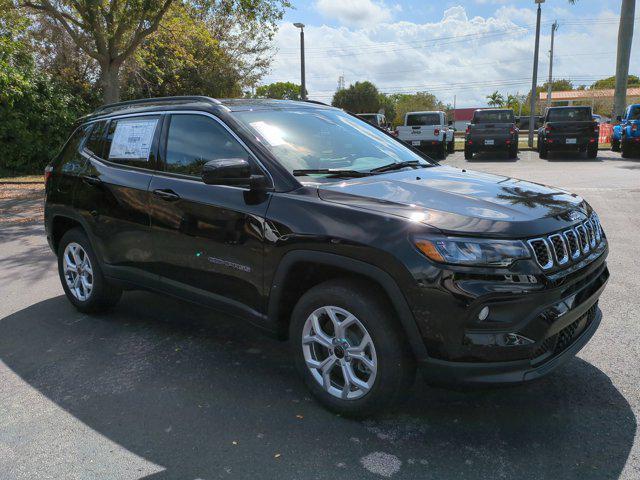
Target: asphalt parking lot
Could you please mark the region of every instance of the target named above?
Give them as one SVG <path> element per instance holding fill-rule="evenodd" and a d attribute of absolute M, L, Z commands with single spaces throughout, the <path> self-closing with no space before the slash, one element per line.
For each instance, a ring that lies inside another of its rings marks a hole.
<path fill-rule="evenodd" d="M 129 292 L 110 315 L 88 316 L 76 312 L 64 297 L 57 276 L 54 257 L 46 245 L 41 223 L 20 215 L 20 210 L 37 207 L 41 198 L 32 195 L 21 200 L 0 199 L 0 214 L 17 218 L 0 224 L 0 479 L 202 479 L 235 478 L 280 479 L 386 478 L 403 479 L 640 479 L 640 439 L 636 422 L 640 411 L 640 257 L 637 252 L 640 235 L 640 160 L 621 159 L 619 154 L 602 150 L 596 160 L 559 156 L 549 161 L 540 160 L 535 152 L 521 152 L 517 161 L 481 156 L 467 163 L 460 152 L 448 157 L 444 164 L 512 176 L 563 187 L 584 196 L 599 213 L 610 242 L 611 281 L 600 302 L 604 321 L 592 341 L 572 361 L 546 379 L 524 386 L 497 389 L 455 390 L 429 387 L 418 379 L 409 399 L 398 411 L 364 421 L 347 420 L 328 413 L 311 400 L 294 371 L 286 345 L 265 337 L 244 323 L 194 306 L 145 292 Z"/>

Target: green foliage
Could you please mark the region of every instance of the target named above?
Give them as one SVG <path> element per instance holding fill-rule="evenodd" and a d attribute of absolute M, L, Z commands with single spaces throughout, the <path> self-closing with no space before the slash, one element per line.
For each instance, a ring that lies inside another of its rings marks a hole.
<path fill-rule="evenodd" d="M 615 89 L 615 76 L 614 76 L 599 80 L 593 83 L 590 88 L 594 90 L 601 89 Z M 640 87 L 640 77 L 633 75 L 629 75 L 628 80 L 627 87 Z"/>
<path fill-rule="evenodd" d="M 288 100 L 300 100 L 301 96 L 301 86 L 291 82 L 277 82 L 266 85 L 263 85 L 256 88 L 254 98 L 266 98 Z"/>
<path fill-rule="evenodd" d="M 344 109 L 353 113 L 376 113 L 380 108 L 380 104 L 379 93 L 375 85 L 368 81 L 357 82 L 345 89 L 337 91 L 334 95 L 332 102 L 333 106 Z"/>
<path fill-rule="evenodd" d="M 487 96 L 488 104 L 490 106 L 496 107 L 500 107 L 504 106 L 505 102 L 504 96 L 497 91 L 494 91 L 492 94 Z"/>
<path fill-rule="evenodd" d="M 441 102 L 434 95 L 427 92 L 418 92 L 414 94 L 396 94 L 390 95 L 391 100 L 395 103 L 395 116 L 393 122 L 395 126 L 403 124 L 405 115 L 407 112 L 416 111 L 428 111 L 445 110 L 446 106 Z M 392 117 L 386 117 L 390 119 Z"/>
<path fill-rule="evenodd" d="M 396 103 L 393 98 L 385 94 L 379 94 L 379 110 L 383 112 L 388 122 L 393 122 L 396 116 Z"/>

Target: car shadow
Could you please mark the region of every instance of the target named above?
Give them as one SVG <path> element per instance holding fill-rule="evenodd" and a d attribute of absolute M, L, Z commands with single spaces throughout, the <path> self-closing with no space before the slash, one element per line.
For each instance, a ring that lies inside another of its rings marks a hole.
<path fill-rule="evenodd" d="M 586 154 L 577 152 L 569 151 L 568 152 L 560 151 L 556 152 L 552 151 L 548 153 L 547 162 L 568 162 L 577 161 L 593 163 L 596 162 L 601 162 L 604 160 L 600 153 L 594 158 L 588 158 Z"/>
<path fill-rule="evenodd" d="M 514 163 L 520 160 L 519 154 L 516 158 L 511 158 L 506 154 L 499 154 L 488 152 L 475 153 L 472 159 L 467 160 L 467 162 L 493 162 L 510 163 Z"/>
<path fill-rule="evenodd" d="M 407 402 L 395 412 L 365 420 L 348 420 L 327 412 L 310 399 L 292 366 L 287 345 L 262 335 L 244 321 L 223 317 L 199 307 L 145 292 L 128 292 L 112 313 L 93 316 L 80 314 L 61 296 L 37 303 L 0 320 L 0 360 L 34 389 L 98 433 L 164 469 L 146 479 L 218 478 L 232 472 L 232 478 L 335 478 L 349 472 L 349 478 L 374 478 L 371 472 L 395 478 L 449 478 L 588 479 L 617 478 L 627 461 L 636 433 L 636 420 L 628 403 L 603 372 L 579 358 L 545 380 L 515 388 L 460 391 L 429 387 L 418 380 Z"/>

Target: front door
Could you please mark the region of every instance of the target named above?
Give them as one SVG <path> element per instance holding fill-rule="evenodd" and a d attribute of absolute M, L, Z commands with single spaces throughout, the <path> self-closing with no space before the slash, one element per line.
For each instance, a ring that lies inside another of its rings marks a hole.
<path fill-rule="evenodd" d="M 224 158 L 245 158 L 257 169 L 257 162 L 230 131 L 214 116 L 202 113 L 176 113 L 166 117 L 160 151 L 163 171 L 153 176 L 150 186 L 150 213 L 157 270 L 167 288 L 195 300 L 225 307 L 233 313 L 260 317 L 262 312 L 263 250 L 263 237 L 262 220 L 265 216 L 270 197 L 268 193 L 257 196 L 245 188 L 204 184 L 200 178 L 202 166 L 209 160 Z"/>

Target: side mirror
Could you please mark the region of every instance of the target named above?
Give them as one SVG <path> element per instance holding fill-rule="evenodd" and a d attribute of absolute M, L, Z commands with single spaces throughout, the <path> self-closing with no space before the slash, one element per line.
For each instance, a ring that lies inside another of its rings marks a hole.
<path fill-rule="evenodd" d="M 211 160 L 204 164 L 202 169 L 201 178 L 205 184 L 214 185 L 230 185 L 244 187 L 251 187 L 251 166 L 247 160 L 240 158 L 228 158 L 224 159 L 219 159 Z"/>
<path fill-rule="evenodd" d="M 449 126 L 452 126 L 453 125 L 453 121 L 451 120 L 449 120 L 448 123 Z"/>

